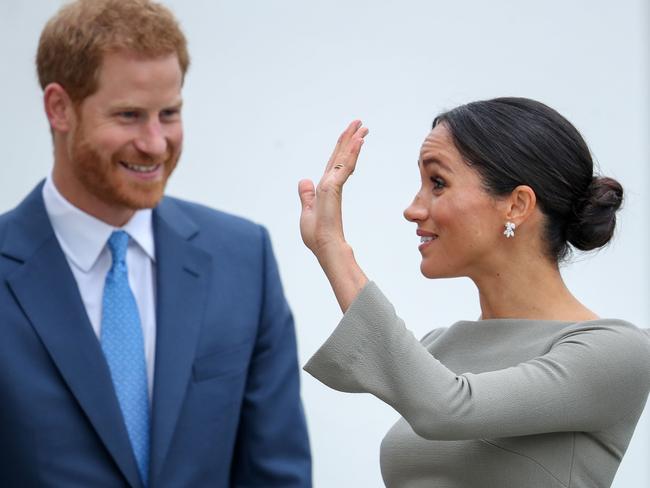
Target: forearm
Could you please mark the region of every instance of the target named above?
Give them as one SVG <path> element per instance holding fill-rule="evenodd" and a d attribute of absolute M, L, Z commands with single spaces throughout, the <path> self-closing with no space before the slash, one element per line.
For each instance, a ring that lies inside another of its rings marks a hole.
<path fill-rule="evenodd" d="M 368 279 L 356 261 L 353 250 L 346 242 L 330 246 L 318 253 L 317 258 L 330 284 L 342 311 L 345 313 L 353 301 L 368 282 Z"/>

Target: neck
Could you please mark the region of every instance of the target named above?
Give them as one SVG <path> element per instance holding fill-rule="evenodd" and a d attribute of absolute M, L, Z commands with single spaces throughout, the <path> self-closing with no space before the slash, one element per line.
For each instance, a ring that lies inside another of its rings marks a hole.
<path fill-rule="evenodd" d="M 562 278 L 557 264 L 542 256 L 533 256 L 529 254 L 518 259 L 512 255 L 499 266 L 492 268 L 499 271 L 486 272 L 472 278 L 478 289 L 482 314 L 481 319 L 500 318 L 513 318 L 546 320 L 579 321 L 595 319 L 599 317 L 578 301 L 567 288 Z"/>
<path fill-rule="evenodd" d="M 53 181 L 56 188 L 63 197 L 70 203 L 84 212 L 106 223 L 115 227 L 122 227 L 131 219 L 135 212 L 132 208 L 117 208 L 104 202 L 104 201 L 84 189 L 76 179 L 64 169 L 63 165 L 55 163 L 52 174 Z"/>

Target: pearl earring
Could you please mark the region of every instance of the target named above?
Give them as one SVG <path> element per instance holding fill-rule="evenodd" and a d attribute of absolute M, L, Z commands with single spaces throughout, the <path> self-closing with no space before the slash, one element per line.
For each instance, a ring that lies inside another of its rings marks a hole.
<path fill-rule="evenodd" d="M 508 238 L 514 237 L 515 233 L 515 229 L 516 227 L 515 223 L 509 221 L 505 223 L 505 229 L 503 233 L 507 239 Z"/>

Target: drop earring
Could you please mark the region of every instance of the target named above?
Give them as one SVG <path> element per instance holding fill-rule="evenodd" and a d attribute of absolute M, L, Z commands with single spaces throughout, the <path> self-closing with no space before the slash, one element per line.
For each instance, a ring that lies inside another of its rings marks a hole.
<path fill-rule="evenodd" d="M 507 239 L 515 236 L 515 230 L 516 226 L 515 223 L 509 221 L 505 223 L 505 229 L 503 233 Z"/>

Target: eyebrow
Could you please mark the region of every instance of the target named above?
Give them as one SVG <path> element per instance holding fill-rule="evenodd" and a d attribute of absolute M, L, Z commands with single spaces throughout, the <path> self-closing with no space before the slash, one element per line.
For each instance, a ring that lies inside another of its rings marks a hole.
<path fill-rule="evenodd" d="M 134 104 L 127 100 L 123 100 L 115 103 L 110 107 L 110 110 L 139 110 L 146 109 L 146 107 L 143 107 L 137 104 Z M 164 106 L 161 110 L 176 109 L 180 110 L 183 105 L 183 99 L 178 99 Z"/>
<path fill-rule="evenodd" d="M 430 165 L 434 164 L 439 166 L 443 169 L 450 173 L 454 173 L 453 172 L 449 166 L 440 160 L 434 157 L 427 157 L 426 159 L 422 159 L 422 164 L 423 168 L 425 168 Z M 418 164 L 419 166 L 419 162 L 418 160 Z"/>

